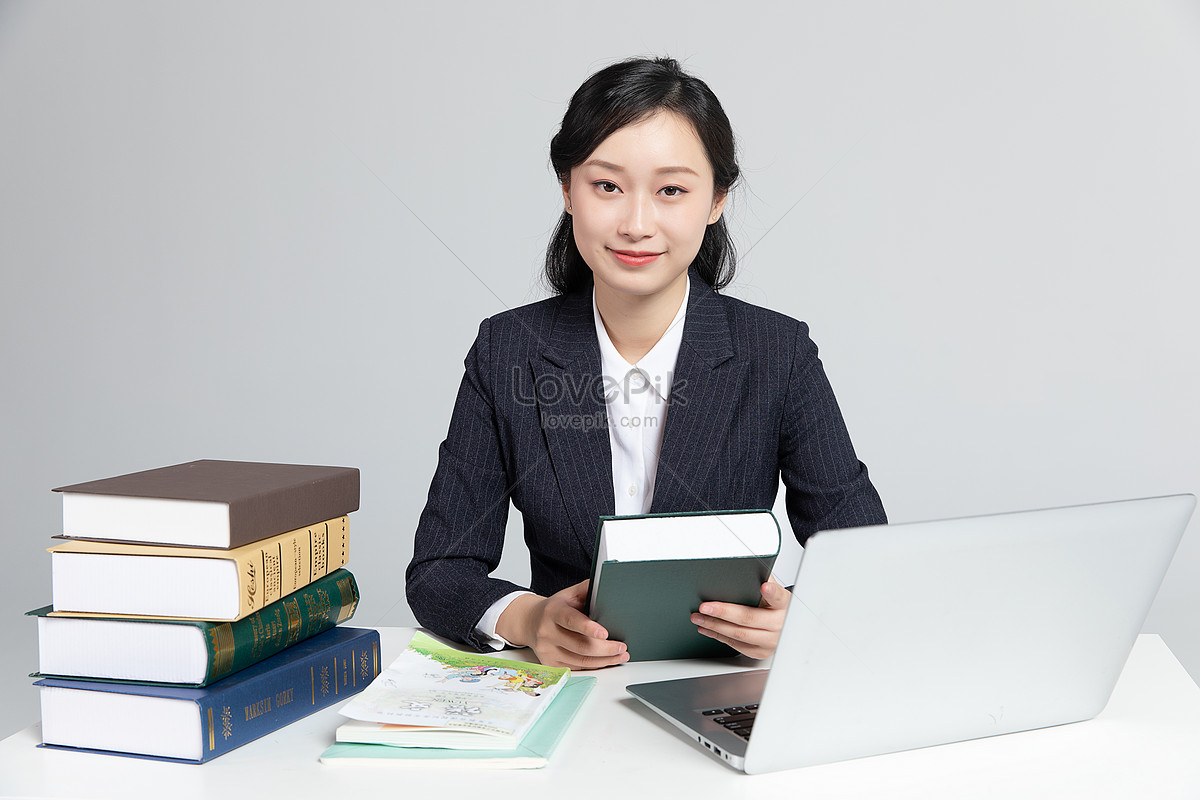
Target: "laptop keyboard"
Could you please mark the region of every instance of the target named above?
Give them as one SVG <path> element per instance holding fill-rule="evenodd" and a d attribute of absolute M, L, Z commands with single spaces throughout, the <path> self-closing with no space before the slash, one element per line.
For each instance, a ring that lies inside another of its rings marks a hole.
<path fill-rule="evenodd" d="M 705 710 L 699 713 L 747 740 L 750 738 L 754 721 L 758 707 L 757 703 Z"/>

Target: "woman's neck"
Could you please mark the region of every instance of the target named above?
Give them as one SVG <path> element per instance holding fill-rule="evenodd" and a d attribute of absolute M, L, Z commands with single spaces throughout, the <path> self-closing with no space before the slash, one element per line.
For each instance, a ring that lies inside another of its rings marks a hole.
<path fill-rule="evenodd" d="M 630 364 L 636 364 L 654 347 L 668 329 L 686 298 L 687 278 L 686 272 L 662 290 L 650 295 L 633 295 L 614 291 L 600 282 L 596 282 L 595 295 L 596 305 L 610 340 L 620 355 Z"/>

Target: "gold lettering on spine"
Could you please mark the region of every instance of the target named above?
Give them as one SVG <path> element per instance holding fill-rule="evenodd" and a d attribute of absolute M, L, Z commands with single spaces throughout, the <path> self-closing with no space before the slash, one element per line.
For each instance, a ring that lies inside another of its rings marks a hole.
<path fill-rule="evenodd" d="M 264 587 L 263 605 L 276 601 L 281 596 L 282 578 L 282 543 L 277 543 L 274 548 L 274 552 L 263 551 L 264 563 L 263 577 Z"/>
<path fill-rule="evenodd" d="M 271 711 L 271 698 L 267 697 L 254 703 L 244 708 L 246 722 Z"/>
<path fill-rule="evenodd" d="M 231 624 L 223 623 L 216 626 L 213 630 L 214 644 L 213 675 L 214 679 L 225 674 L 232 670 L 235 653 L 235 641 Z"/>
<path fill-rule="evenodd" d="M 244 624 L 245 628 L 250 631 L 251 649 L 251 658 L 256 659 L 260 656 L 267 643 L 264 621 L 264 616 L 260 611 L 247 617 Z"/>
<path fill-rule="evenodd" d="M 298 535 L 291 538 L 291 562 L 289 572 L 289 582 L 287 588 L 289 593 L 295 590 L 306 583 L 303 579 L 303 574 L 307 571 L 305 568 L 303 554 L 302 537 Z"/>
<path fill-rule="evenodd" d="M 310 680 L 312 688 L 312 705 L 315 706 L 315 694 L 316 690 L 315 669 L 310 665 Z"/>
<path fill-rule="evenodd" d="M 311 539 L 311 565 L 310 574 L 315 578 L 323 576 L 329 571 L 328 566 L 328 523 L 324 523 L 325 533 L 317 535 Z"/>
<path fill-rule="evenodd" d="M 319 589 L 315 589 L 303 595 L 309 623 L 315 626 L 330 620 L 330 600 L 328 592 Z"/>
<path fill-rule="evenodd" d="M 256 565 L 252 557 L 245 562 L 246 572 L 246 577 L 245 584 L 247 595 L 247 608 L 251 610 L 255 609 L 256 605 L 256 598 L 258 589 L 257 584 L 257 576 L 262 570 L 256 570 Z"/>
<path fill-rule="evenodd" d="M 215 749 L 215 731 L 213 713 L 213 708 L 209 707 L 207 710 L 209 748 L 210 753 Z"/>

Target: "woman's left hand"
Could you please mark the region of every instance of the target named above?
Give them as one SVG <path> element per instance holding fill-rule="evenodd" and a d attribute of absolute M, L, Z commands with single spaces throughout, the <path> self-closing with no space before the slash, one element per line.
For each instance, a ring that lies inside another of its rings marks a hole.
<path fill-rule="evenodd" d="M 787 607 L 792 594 L 773 578 L 761 587 L 762 601 L 758 607 L 747 606 L 718 602 L 707 602 L 700 604 L 699 613 L 693 613 L 690 618 L 691 622 L 697 625 L 700 633 L 725 643 L 747 656 L 757 659 L 763 659 L 773 654 L 777 645 Z"/>

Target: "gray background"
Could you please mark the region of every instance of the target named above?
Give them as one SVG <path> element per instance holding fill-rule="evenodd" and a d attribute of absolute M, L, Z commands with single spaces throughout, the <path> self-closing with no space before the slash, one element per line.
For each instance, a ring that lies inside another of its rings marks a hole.
<path fill-rule="evenodd" d="M 363 508 L 352 518 L 352 567 L 364 591 L 358 625 L 410 625 L 402 574 L 468 348 L 481 318 L 545 296 L 537 277 L 544 245 L 561 203 L 546 151 L 571 92 L 591 71 L 630 54 L 669 54 L 686 61 L 721 97 L 739 135 L 745 179 L 729 213 L 744 259 L 733 294 L 809 321 L 856 442 L 895 522 L 1200 489 L 1200 340 L 1194 320 L 1200 258 L 1200 11 L 1194 2 L 986 2 L 702 3 L 657 4 L 135 3 L 0 2 L 0 347 L 0 497 L 7 562 L 0 588 L 0 736 L 37 720 L 36 696 L 25 675 L 37 667 L 35 625 L 21 613 L 49 601 L 48 537 L 59 530 L 58 485 L 205 457 L 360 466 Z M 1193 611 L 1200 600 L 1200 546 L 1193 522 L 1147 624 L 1200 676 L 1200 636 Z M 512 537 L 504 574 L 527 573 L 519 538 Z"/>

